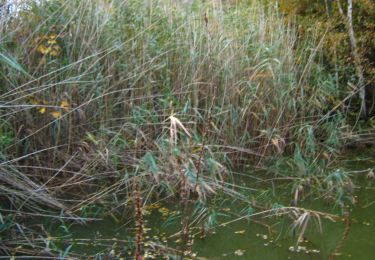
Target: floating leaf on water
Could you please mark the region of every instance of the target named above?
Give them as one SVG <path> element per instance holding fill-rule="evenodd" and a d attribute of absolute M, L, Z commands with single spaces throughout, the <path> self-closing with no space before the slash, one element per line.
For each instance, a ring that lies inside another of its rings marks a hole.
<path fill-rule="evenodd" d="M 246 250 L 244 250 L 239 249 L 235 251 L 234 254 L 238 256 L 243 256 L 245 251 Z"/>

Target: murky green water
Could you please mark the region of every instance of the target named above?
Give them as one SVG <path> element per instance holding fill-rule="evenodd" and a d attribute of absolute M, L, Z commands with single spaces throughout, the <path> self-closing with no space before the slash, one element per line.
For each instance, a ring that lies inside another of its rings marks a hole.
<path fill-rule="evenodd" d="M 304 235 L 304 241 L 296 245 L 297 235 L 291 229 L 292 222 L 285 217 L 269 217 L 265 216 L 254 218 L 255 222 L 242 219 L 214 229 L 208 234 L 204 236 L 199 232 L 195 232 L 193 252 L 201 259 L 326 259 L 331 254 L 342 237 L 345 226 L 344 222 L 339 220 L 335 222 L 321 217 L 322 234 L 319 230 L 319 225 L 312 220 Z M 341 252 L 336 259 L 373 259 L 375 242 L 374 238 L 375 232 L 375 181 L 366 179 L 366 174 L 375 164 L 374 158 L 371 154 L 357 159 L 342 161 L 341 166 L 350 172 L 356 185 L 357 202 L 351 213 L 352 224 L 349 235 L 343 244 Z M 85 226 L 76 225 L 70 228 L 71 236 L 67 237 L 66 241 L 74 242 L 72 251 L 88 255 L 106 256 L 120 252 L 124 252 L 134 234 L 134 230 L 127 228 L 125 223 L 121 223 L 112 218 L 108 218 L 102 221 L 89 223 Z M 176 247 L 176 240 L 180 237 L 172 235 L 179 230 L 179 220 L 167 221 L 163 214 L 173 218 L 173 214 L 165 214 L 165 210 L 172 211 L 174 207 L 164 208 L 164 204 L 150 210 L 146 226 L 150 228 L 144 241 L 151 240 L 172 248 Z M 222 204 L 220 208 L 216 208 L 218 214 L 217 223 L 230 222 L 238 217 L 236 215 L 239 210 L 238 203 L 228 202 Z M 338 209 L 319 200 L 304 201 L 301 206 L 323 212 L 338 213 Z M 285 198 L 285 189 L 280 185 L 280 190 L 277 186 L 273 193 L 274 198 Z"/>
<path fill-rule="evenodd" d="M 317 225 L 311 224 L 304 236 L 308 242 L 298 244 L 304 249 L 297 253 L 291 247 L 296 247 L 296 238 L 290 230 L 290 222 L 286 223 L 282 221 L 274 223 L 273 227 L 277 232 L 271 236 L 263 226 L 258 225 L 244 221 L 238 222 L 223 228 L 218 229 L 215 235 L 210 236 L 202 240 L 197 241 L 195 249 L 201 255 L 211 259 L 229 259 L 235 256 L 239 259 L 327 259 L 331 252 L 335 249 L 336 245 L 341 238 L 345 227 L 344 223 L 340 221 L 334 222 L 322 218 L 322 223 L 323 233 L 319 232 Z M 352 212 L 352 226 L 348 237 L 343 246 L 342 254 L 336 259 L 372 259 L 374 251 L 375 242 L 373 239 L 375 232 L 375 203 L 375 189 L 370 185 L 363 183 L 365 185 L 358 194 L 359 200 L 357 205 Z M 332 209 L 319 203 L 313 203 L 313 209 L 324 211 L 332 212 Z M 242 250 L 237 252 L 243 252 L 242 256 L 236 255 L 236 250 Z M 245 233 L 238 234 L 238 231 L 245 231 Z"/>

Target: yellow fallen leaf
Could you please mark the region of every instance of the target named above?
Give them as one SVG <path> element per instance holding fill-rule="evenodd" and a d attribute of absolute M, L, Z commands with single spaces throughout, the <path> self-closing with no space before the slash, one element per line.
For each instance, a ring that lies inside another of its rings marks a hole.
<path fill-rule="evenodd" d="M 59 111 L 54 111 L 50 113 L 55 119 L 56 117 L 56 119 L 61 117 L 61 112 Z"/>
<path fill-rule="evenodd" d="M 234 254 L 238 256 L 240 256 L 244 255 L 245 250 L 244 250 L 239 249 L 235 251 Z"/>
<path fill-rule="evenodd" d="M 236 231 L 233 233 L 238 234 L 244 234 L 245 232 L 245 230 L 239 230 L 241 231 Z"/>

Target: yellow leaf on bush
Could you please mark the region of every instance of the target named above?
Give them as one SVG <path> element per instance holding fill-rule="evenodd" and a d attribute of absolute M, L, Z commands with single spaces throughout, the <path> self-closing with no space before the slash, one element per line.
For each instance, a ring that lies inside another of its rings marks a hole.
<path fill-rule="evenodd" d="M 50 113 L 55 119 L 56 117 L 56 119 L 61 117 L 61 112 L 59 111 L 54 111 Z"/>
<path fill-rule="evenodd" d="M 56 33 L 52 33 L 49 35 L 49 39 L 53 40 L 57 38 L 57 34 Z"/>
<path fill-rule="evenodd" d="M 68 110 L 70 106 L 69 102 L 65 100 L 63 100 L 62 102 L 61 100 L 60 107 L 66 110 Z"/>
<path fill-rule="evenodd" d="M 47 54 L 49 51 L 51 49 L 43 44 L 40 44 L 37 49 L 38 52 L 42 54 Z"/>
<path fill-rule="evenodd" d="M 59 52 L 58 52 L 54 50 L 53 49 L 50 53 L 50 55 L 54 57 L 58 57 L 59 56 Z"/>
<path fill-rule="evenodd" d="M 52 45 L 53 44 L 57 44 L 57 41 L 54 39 L 50 40 L 48 40 L 47 43 Z"/>
<path fill-rule="evenodd" d="M 52 46 L 52 49 L 49 54 L 54 57 L 58 57 L 60 54 L 61 47 L 57 45 L 53 45 L 55 46 Z"/>
<path fill-rule="evenodd" d="M 44 107 L 42 107 L 38 109 L 39 111 L 39 113 L 44 114 L 46 112 L 46 108 Z"/>
<path fill-rule="evenodd" d="M 52 48 L 50 47 L 49 46 L 46 50 L 46 52 L 47 54 L 51 52 Z"/>

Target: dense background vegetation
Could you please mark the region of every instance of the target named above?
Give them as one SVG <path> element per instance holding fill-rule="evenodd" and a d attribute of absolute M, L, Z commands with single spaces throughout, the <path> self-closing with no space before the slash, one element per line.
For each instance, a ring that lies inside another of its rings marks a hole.
<path fill-rule="evenodd" d="M 253 203 L 233 185 L 239 176 L 235 174 L 249 164 L 254 169 L 265 169 L 269 177 L 290 177 L 291 200 L 298 205 L 303 189 L 311 189 L 310 197 L 320 194 L 341 207 L 352 202 L 352 181 L 342 172 L 327 174 L 325 169 L 346 146 L 363 141 L 371 142 L 371 120 L 359 120 L 359 103 L 356 93 L 356 74 L 346 29 L 334 3 L 327 7 L 324 1 L 184 1 L 52 0 L 48 1 L 26 1 L 16 9 L 1 11 L 0 52 L 0 146 L 1 236 L 12 238 L 1 246 L 5 253 L 24 252 L 36 255 L 44 246 L 32 238 L 33 230 L 26 226 L 27 217 L 62 216 L 82 222 L 79 217 L 92 217 L 92 211 L 115 216 L 125 222 L 134 217 L 136 227 L 134 254 L 140 259 L 142 254 L 143 211 L 149 204 L 173 197 L 180 205 L 181 237 L 187 241 L 195 206 L 208 208 L 213 198 L 222 196 Z M 357 1 L 354 10 L 354 22 L 368 89 L 373 83 L 374 75 L 374 8 L 370 1 Z M 17 236 L 28 236 L 35 248 L 15 249 Z M 213 219 L 208 210 L 197 219 L 203 223 Z M 178 254 L 189 253 L 188 248 L 179 248 Z M 64 252 L 64 247 L 48 250 Z"/>

